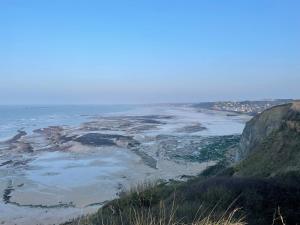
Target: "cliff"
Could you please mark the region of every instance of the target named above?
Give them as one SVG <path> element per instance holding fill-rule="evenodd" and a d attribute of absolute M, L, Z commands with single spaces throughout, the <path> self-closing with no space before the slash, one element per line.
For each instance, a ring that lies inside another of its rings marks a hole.
<path fill-rule="evenodd" d="M 271 224 L 275 225 L 290 224 L 300 224 L 300 102 L 273 107 L 256 116 L 247 123 L 238 148 L 235 152 L 237 161 L 235 165 L 227 167 L 226 159 L 207 169 L 198 176 L 190 179 L 185 182 L 172 181 L 159 183 L 155 185 L 143 185 L 127 193 L 121 193 L 120 198 L 107 203 L 95 214 L 66 223 L 65 225 L 82 225 L 121 224 L 125 225 L 140 224 L 156 224 L 204 224 L 194 220 L 198 217 L 207 224 L 232 224 L 227 222 L 223 223 L 214 222 L 210 223 L 206 218 L 223 218 L 228 212 L 242 209 L 231 218 L 238 219 L 242 216 L 245 223 L 251 225 L 262 225 Z M 132 218 L 137 218 L 137 215 L 143 215 L 139 223 L 134 223 Z M 161 219 L 161 211 L 164 215 Z M 240 222 L 235 224 L 244 224 Z"/>
<path fill-rule="evenodd" d="M 248 122 L 243 132 L 239 146 L 236 152 L 235 158 L 236 162 L 239 162 L 236 167 L 236 175 L 257 176 L 272 176 L 288 172 L 300 170 L 300 102 L 296 102 L 287 104 L 274 107 L 265 111 Z"/>

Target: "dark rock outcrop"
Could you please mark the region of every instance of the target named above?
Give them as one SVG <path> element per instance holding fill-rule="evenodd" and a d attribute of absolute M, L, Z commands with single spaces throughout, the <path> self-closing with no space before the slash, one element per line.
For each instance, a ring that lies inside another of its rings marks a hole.
<path fill-rule="evenodd" d="M 27 135 L 27 134 L 26 132 L 22 130 L 18 130 L 18 134 L 15 135 L 15 136 L 8 140 L 1 143 L 8 144 L 12 144 L 20 140 L 23 136 Z"/>
<path fill-rule="evenodd" d="M 115 134 L 110 134 L 92 133 L 88 133 L 74 139 L 74 141 L 78 142 L 84 145 L 97 146 L 111 146 L 130 147 L 134 147 L 138 145 L 139 143 L 134 139 L 130 136 L 126 136 Z"/>

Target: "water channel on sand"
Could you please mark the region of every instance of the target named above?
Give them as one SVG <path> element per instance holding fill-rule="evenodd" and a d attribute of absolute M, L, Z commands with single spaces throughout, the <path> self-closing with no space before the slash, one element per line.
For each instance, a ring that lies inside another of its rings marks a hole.
<path fill-rule="evenodd" d="M 0 204 L 0 224 L 51 224 L 63 222 L 80 215 L 95 211 L 106 201 L 118 197 L 118 193 L 144 181 L 163 179 L 182 179 L 182 175 L 195 176 L 208 166 L 214 164 L 216 160 L 190 161 L 185 160 L 186 156 L 196 155 L 207 145 L 214 141 L 213 137 L 240 134 L 246 121 L 251 117 L 243 115 L 228 116 L 225 112 L 205 111 L 199 111 L 187 106 L 175 106 L 162 105 L 158 106 L 146 106 L 122 112 L 114 112 L 113 114 L 93 115 L 79 125 L 57 126 L 50 126 L 43 129 L 37 129 L 0 144 L 0 190 L 2 197 Z"/>

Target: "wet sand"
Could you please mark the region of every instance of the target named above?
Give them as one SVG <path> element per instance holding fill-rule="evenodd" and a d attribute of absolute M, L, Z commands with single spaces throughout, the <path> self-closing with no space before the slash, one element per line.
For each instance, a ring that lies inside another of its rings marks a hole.
<path fill-rule="evenodd" d="M 193 176 L 198 174 L 216 161 L 194 162 L 184 160 L 185 156 L 189 156 L 196 153 L 207 143 L 206 137 L 241 133 L 245 122 L 249 117 L 241 115 L 229 118 L 226 113 L 210 111 L 198 112 L 188 107 L 159 106 L 142 108 L 125 114 L 121 113 L 107 116 L 96 116 L 77 127 L 57 126 L 37 130 L 31 134 L 25 134 L 19 135 L 7 142 L 0 143 L 0 192 L 2 196 L 0 203 L 0 224 L 57 224 L 87 213 L 93 212 L 107 201 L 118 197 L 118 193 L 144 181 L 163 179 L 182 179 L 182 175 Z"/>

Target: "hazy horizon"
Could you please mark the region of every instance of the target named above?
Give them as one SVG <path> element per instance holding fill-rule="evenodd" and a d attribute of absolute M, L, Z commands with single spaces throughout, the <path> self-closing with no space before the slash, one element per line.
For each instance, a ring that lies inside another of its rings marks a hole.
<path fill-rule="evenodd" d="M 35 106 L 39 107 L 58 106 L 88 106 L 141 106 L 146 105 L 144 106 L 150 105 L 148 106 L 155 105 L 162 105 L 175 104 L 173 105 L 179 104 L 177 105 L 184 104 L 193 104 L 211 102 L 233 102 L 254 101 L 265 101 L 286 100 L 291 100 L 300 101 L 300 99 L 298 98 L 270 98 L 266 99 L 238 99 L 240 100 L 232 99 L 218 99 L 205 101 L 198 100 L 200 101 L 180 102 L 175 102 L 177 101 L 171 102 L 162 102 L 164 101 L 158 102 L 138 103 L 129 103 L 125 102 L 121 103 L 72 103 L 68 102 L 64 103 L 25 103 L 27 102 L 21 103 L 14 103 L 16 102 L 10 103 L 0 103 L 0 106 L 19 106 L 23 107 L 30 106 L 36 107 Z"/>
<path fill-rule="evenodd" d="M 0 77 L 0 105 L 29 104 L 132 104 L 177 103 L 232 100 L 253 100 L 290 98 L 299 99 L 300 69 L 300 2 L 291 0 L 285 1 L 260 0 L 248 1 L 225 1 L 221 2 L 207 1 L 134 1 L 130 2 L 118 1 L 103 2 L 95 1 L 71 1 L 5 0 L 0 2 Z"/>

